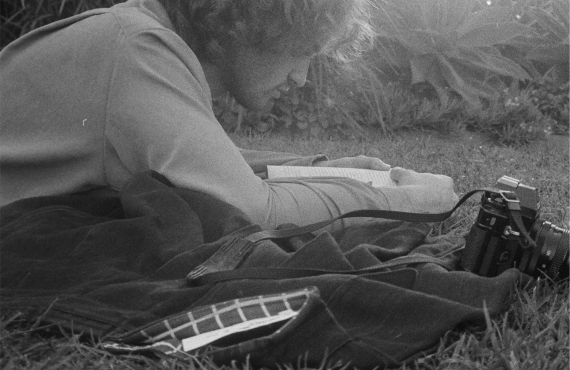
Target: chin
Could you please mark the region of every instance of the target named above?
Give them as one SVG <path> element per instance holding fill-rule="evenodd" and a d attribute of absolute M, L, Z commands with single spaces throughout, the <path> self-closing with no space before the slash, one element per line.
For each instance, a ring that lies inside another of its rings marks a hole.
<path fill-rule="evenodd" d="M 256 111 L 267 111 L 271 109 L 273 107 L 274 103 L 274 99 L 270 99 L 266 98 L 262 99 L 261 98 L 255 99 L 249 99 L 241 101 L 240 100 L 236 98 L 236 101 L 245 108 L 249 110 Z"/>

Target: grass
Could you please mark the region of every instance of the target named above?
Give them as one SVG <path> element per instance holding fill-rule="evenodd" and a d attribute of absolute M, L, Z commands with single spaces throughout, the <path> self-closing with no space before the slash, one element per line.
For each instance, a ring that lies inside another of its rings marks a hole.
<path fill-rule="evenodd" d="M 299 139 L 273 135 L 255 136 L 233 134 L 232 138 L 241 148 L 294 152 L 301 154 L 327 153 L 333 158 L 363 154 L 379 157 L 394 166 L 400 166 L 420 171 L 443 173 L 455 179 L 457 192 L 462 193 L 475 188 L 491 185 L 504 174 L 521 179 L 524 183 L 540 188 L 542 204 L 542 218 L 569 229 L 569 166 L 567 138 L 558 138 L 554 141 L 538 141 L 527 147 L 513 148 L 489 145 L 483 137 L 466 132 L 457 132 L 447 136 L 426 132 L 411 132 L 404 135 L 389 137 L 376 137 L 372 133 L 366 141 Z M 568 280 L 555 284 L 542 279 L 533 289 L 518 289 L 512 301 L 500 317 L 488 318 L 486 326 L 465 326 L 447 333 L 434 353 L 424 355 L 399 369 L 483 369 L 548 370 L 567 369 L 569 361 L 569 333 Z M 139 356 L 113 356 L 99 348 L 96 340 L 82 340 L 70 334 L 52 333 L 39 322 L 27 323 L 16 317 L 0 317 L 0 367 L 4 369 L 76 369 L 80 368 L 99 369 L 219 369 L 208 360 L 190 357 L 188 361 L 169 359 L 156 359 Z M 441 226 L 435 233 L 464 233 L 471 225 L 478 210 L 479 200 L 475 198 Z M 236 364 L 230 368 L 249 369 L 248 365 Z"/>
<path fill-rule="evenodd" d="M 555 146 L 549 141 L 539 141 L 517 148 L 490 145 L 477 134 L 466 133 L 453 126 L 447 127 L 439 122 L 447 123 L 446 110 L 431 106 L 426 109 L 429 114 L 423 119 L 452 130 L 448 136 L 416 131 L 383 138 L 373 134 L 363 141 L 347 140 L 292 139 L 286 136 L 264 135 L 254 137 L 236 134 L 231 136 L 238 146 L 251 149 L 293 152 L 301 154 L 327 153 L 333 158 L 363 154 L 379 157 L 389 164 L 413 169 L 422 172 L 444 173 L 455 180 L 457 192 L 462 194 L 472 189 L 491 185 L 504 174 L 520 179 L 527 184 L 538 187 L 541 192 L 542 218 L 569 229 L 569 174 L 568 141 Z M 568 281 L 553 285 L 544 279 L 533 290 L 518 290 L 513 298 L 513 302 L 501 317 L 489 318 L 486 327 L 463 327 L 447 333 L 434 353 L 421 356 L 413 362 L 402 366 L 401 369 L 492 369 L 535 370 L 568 369 L 569 339 Z M 99 348 L 96 340 L 81 340 L 76 336 L 59 332 L 57 328 L 45 328 L 41 322 L 29 323 L 16 316 L 5 317 L 0 311 L 0 369 L 201 369 L 214 370 L 218 368 L 206 358 L 190 358 L 186 361 L 135 356 L 114 356 Z M 19 0 L 0 4 L 0 49 L 11 40 L 47 23 L 76 14 L 91 8 L 109 6 L 122 0 Z M 388 91 L 375 77 L 373 71 L 364 70 L 368 84 L 357 84 L 358 90 L 366 90 L 369 94 L 363 93 L 367 124 L 374 125 L 387 131 L 421 121 L 422 116 L 409 118 L 417 105 L 406 96 Z M 472 199 L 434 232 L 461 234 L 469 229 L 478 210 L 479 199 Z M 232 368 L 250 368 L 238 364 Z M 327 98 L 335 98 L 334 94 L 328 92 Z M 319 90 L 326 90 L 326 86 L 319 86 Z"/>

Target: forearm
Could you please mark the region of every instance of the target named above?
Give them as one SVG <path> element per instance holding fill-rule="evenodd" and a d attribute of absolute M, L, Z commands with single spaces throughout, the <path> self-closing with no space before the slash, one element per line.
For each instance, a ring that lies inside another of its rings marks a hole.
<path fill-rule="evenodd" d="M 274 214 L 273 218 L 266 218 L 264 223 L 270 226 L 289 222 L 302 225 L 333 218 L 347 212 L 362 209 L 372 209 L 419 213 L 440 213 L 448 211 L 454 206 L 458 199 L 453 189 L 453 181 L 446 176 L 429 174 L 419 174 L 412 171 L 397 169 L 401 171 L 406 171 L 427 182 L 420 185 L 403 182 L 397 186 L 375 188 L 367 184 L 354 180 L 342 178 L 324 178 L 278 179 L 266 181 L 271 190 L 269 196 L 271 208 L 267 210 L 268 215 Z M 339 228 L 360 220 L 356 218 L 337 223 L 334 228 Z M 428 184 L 437 177 L 437 184 Z"/>
<path fill-rule="evenodd" d="M 300 225 L 305 225 L 330 219 L 351 211 L 363 209 L 394 210 L 416 212 L 420 211 L 416 205 L 412 204 L 406 187 L 397 187 L 375 188 L 359 181 L 342 178 L 304 178 L 302 179 L 272 179 L 264 182 L 265 204 L 259 202 L 257 206 L 264 210 L 260 214 L 258 209 L 252 208 L 246 212 L 254 221 L 266 228 L 274 228 L 279 225 L 289 223 Z M 363 220 L 355 219 L 346 219 L 335 223 L 332 228 L 338 229 Z"/>

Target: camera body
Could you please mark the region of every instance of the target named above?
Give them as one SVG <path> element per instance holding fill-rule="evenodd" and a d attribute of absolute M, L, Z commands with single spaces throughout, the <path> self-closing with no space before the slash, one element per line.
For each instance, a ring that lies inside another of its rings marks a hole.
<path fill-rule="evenodd" d="M 485 192 L 482 197 L 480 210 L 475 222 L 466 238 L 466 245 L 461 257 L 461 263 L 464 268 L 482 276 L 493 277 L 510 268 L 517 268 L 521 271 L 533 277 L 538 277 L 545 274 L 553 279 L 568 278 L 569 231 L 558 227 L 549 222 L 539 219 L 540 200 L 537 189 L 523 184 L 518 180 L 504 175 L 496 184 L 497 191 L 491 190 Z M 513 222 L 513 209 L 520 213 L 520 222 Z M 534 243 L 527 241 L 529 235 Z"/>

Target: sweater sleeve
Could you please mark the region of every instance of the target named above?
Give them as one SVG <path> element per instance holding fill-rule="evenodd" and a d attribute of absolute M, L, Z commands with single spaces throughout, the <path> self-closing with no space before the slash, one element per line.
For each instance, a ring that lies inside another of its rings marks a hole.
<path fill-rule="evenodd" d="M 105 164 L 108 184 L 119 188 L 130 174 L 152 169 L 166 176 L 175 186 L 206 192 L 241 209 L 255 222 L 266 228 L 273 228 L 280 224 L 291 223 L 302 225 L 327 219 L 355 209 L 390 209 L 390 204 L 383 191 L 353 180 L 336 178 L 288 179 L 265 181 L 257 176 L 217 121 L 212 111 L 210 92 L 198 60 L 182 40 L 168 30 L 156 29 L 137 33 L 124 40 L 111 82 L 107 108 Z M 396 192 L 389 201 L 403 203 L 407 201 L 404 194 Z"/>

